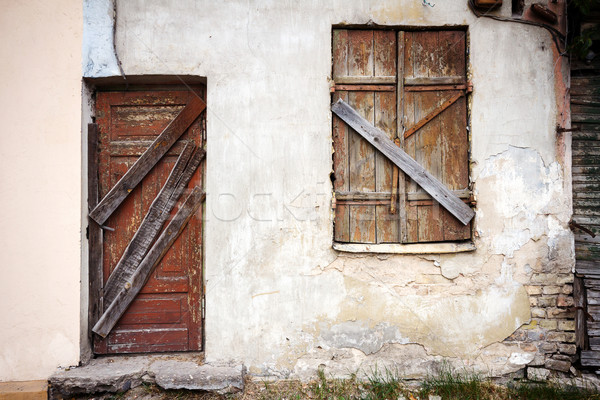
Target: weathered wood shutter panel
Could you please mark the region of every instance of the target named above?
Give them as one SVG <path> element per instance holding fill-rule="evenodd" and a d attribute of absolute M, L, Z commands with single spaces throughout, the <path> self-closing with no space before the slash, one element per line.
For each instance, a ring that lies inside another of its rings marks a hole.
<path fill-rule="evenodd" d="M 333 31 L 333 76 L 335 83 L 334 103 L 341 98 L 361 116 L 384 132 L 439 181 L 465 201 L 469 196 L 469 178 L 466 89 L 466 33 L 462 31 L 437 31 L 399 32 L 379 30 L 348 30 L 341 29 Z M 394 166 L 390 161 L 334 114 L 333 126 L 335 211 L 334 239 L 339 242 L 377 243 L 396 242 L 406 243 L 459 240 L 470 239 L 471 224 L 464 225 L 429 196 L 421 187 L 401 173 L 394 175 Z"/>
<path fill-rule="evenodd" d="M 200 350 L 202 330 L 201 306 L 202 262 L 202 207 L 192 217 L 181 234 L 168 250 L 135 299 L 105 340 L 95 336 L 94 349 L 96 353 L 126 353 Z M 198 94 L 204 98 L 204 88 L 200 87 L 197 94 L 187 90 L 141 91 L 123 92 L 98 92 L 96 105 L 98 126 L 100 130 L 100 194 L 104 197 L 148 148 L 154 140 Z M 191 142 L 202 149 L 203 143 L 204 118 L 199 116 L 124 200 L 103 224 L 113 229 L 104 231 L 103 272 L 103 282 L 107 281 L 168 177 L 184 147 Z M 191 178 L 187 191 L 194 187 L 202 187 L 202 163 Z M 104 312 L 109 305 L 104 304 Z M 175 208 L 170 215 L 177 213 Z"/>
<path fill-rule="evenodd" d="M 333 126 L 334 158 L 334 190 L 339 194 L 335 214 L 335 240 L 341 242 L 380 243 L 399 241 L 398 214 L 390 214 L 390 201 L 392 185 L 392 163 L 376 150 L 370 144 L 338 118 L 334 117 Z M 391 139 L 397 136 L 396 113 L 396 33 L 391 31 L 355 30 L 335 30 L 333 34 L 333 75 L 338 88 L 333 96 L 334 101 L 342 99 L 348 103 L 370 122 L 388 134 Z M 360 199 L 353 194 L 361 193 Z"/>
<path fill-rule="evenodd" d="M 571 121 L 574 129 L 572 135 L 572 167 L 573 221 L 576 225 L 572 226 L 575 240 L 576 274 L 574 285 L 574 298 L 577 309 L 576 320 L 576 342 L 581 351 L 581 365 L 588 367 L 600 367 L 600 293 L 600 100 L 600 63 L 593 61 L 590 65 L 574 61 L 571 67 Z"/>
<path fill-rule="evenodd" d="M 578 224 L 595 233 L 597 237 L 593 237 L 581 229 L 574 229 L 575 239 L 575 247 L 577 260 L 586 261 L 600 261 L 600 100 L 600 76 L 597 72 L 592 75 L 582 75 L 580 71 L 571 78 L 571 104 L 572 122 L 579 130 L 573 131 L 572 152 L 573 204 L 573 220 Z"/>
<path fill-rule="evenodd" d="M 449 99 L 463 91 L 466 82 L 465 45 L 466 32 L 460 31 L 420 31 L 418 32 L 404 32 L 403 123 L 404 129 L 408 130 Z M 455 102 L 404 140 L 404 150 L 429 172 L 451 190 L 468 190 L 469 179 L 466 96 L 461 96 Z M 431 198 L 412 180 L 407 179 L 406 188 L 407 242 L 424 242 L 470 239 L 470 225 L 463 225 L 447 211 Z M 454 85 L 461 85 L 457 91 Z"/>

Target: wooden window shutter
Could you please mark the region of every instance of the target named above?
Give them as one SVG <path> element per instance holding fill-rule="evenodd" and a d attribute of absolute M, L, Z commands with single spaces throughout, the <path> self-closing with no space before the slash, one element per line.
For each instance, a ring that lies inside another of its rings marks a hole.
<path fill-rule="evenodd" d="M 390 203 L 393 169 L 392 163 L 375 149 L 369 143 L 337 117 L 333 119 L 334 163 L 334 188 L 337 194 L 337 205 L 335 215 L 335 240 L 342 242 L 379 243 L 399 241 L 398 214 L 390 214 Z M 397 135 L 396 115 L 397 111 L 396 93 L 397 69 L 397 52 L 396 33 L 392 31 L 370 30 L 335 30 L 334 36 L 333 76 L 337 85 L 333 100 L 343 99 L 371 123 L 386 133 L 393 140 Z"/>
<path fill-rule="evenodd" d="M 466 31 L 421 31 L 419 32 L 404 32 L 404 70 L 402 102 L 402 123 L 406 134 L 414 126 L 437 111 L 452 100 L 451 104 L 409 136 L 404 135 L 404 150 L 429 172 L 448 188 L 467 200 L 469 180 L 467 121 L 466 84 Z M 463 225 L 429 196 L 412 180 L 406 179 L 406 242 L 451 241 L 469 239 L 471 232 L 470 224 Z"/>
<path fill-rule="evenodd" d="M 334 103 L 341 99 L 369 123 L 383 132 L 458 197 L 468 199 L 468 151 L 466 103 L 465 31 L 451 31 L 402 32 L 375 30 L 340 30 L 333 31 L 333 77 L 335 82 Z M 464 225 L 435 201 L 418 185 L 402 172 L 338 116 L 334 115 L 333 125 L 335 213 L 334 226 L 334 239 L 339 242 L 374 243 L 405 243 L 470 239 L 470 224 Z"/>

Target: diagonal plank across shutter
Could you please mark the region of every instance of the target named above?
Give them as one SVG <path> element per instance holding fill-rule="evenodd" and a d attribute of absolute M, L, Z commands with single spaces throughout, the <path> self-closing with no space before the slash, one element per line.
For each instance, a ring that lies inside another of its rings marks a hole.
<path fill-rule="evenodd" d="M 468 189 L 469 183 L 468 141 L 467 132 L 467 103 L 464 94 L 467 87 L 466 70 L 466 32 L 459 30 L 404 32 L 403 63 L 404 63 L 401 123 L 406 130 L 405 134 L 424 120 L 428 122 L 417 131 L 405 139 L 403 149 L 431 174 L 452 191 Z M 407 242 L 425 242 L 469 239 L 471 234 L 470 226 L 463 225 L 444 209 L 431 202 L 407 201 Z M 415 181 L 407 180 L 406 192 L 410 194 L 425 193 Z M 449 107 L 429 121 L 428 118 L 436 109 L 440 109 L 449 99 L 456 99 Z"/>

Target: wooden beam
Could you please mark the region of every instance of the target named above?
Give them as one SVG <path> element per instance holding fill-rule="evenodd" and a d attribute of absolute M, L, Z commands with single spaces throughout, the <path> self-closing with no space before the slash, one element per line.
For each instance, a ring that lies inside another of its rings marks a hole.
<path fill-rule="evenodd" d="M 341 76 L 335 78 L 335 84 L 360 84 L 364 85 L 371 84 L 396 84 L 396 76 Z"/>
<path fill-rule="evenodd" d="M 101 225 L 102 225 L 128 195 L 171 147 L 184 132 L 196 119 L 205 108 L 206 104 L 199 96 L 192 94 L 189 102 L 185 107 L 154 141 L 151 145 L 117 183 L 91 212 L 89 216 Z"/>
<path fill-rule="evenodd" d="M 336 91 L 386 91 L 393 92 L 396 90 L 396 86 L 392 85 L 371 85 L 349 84 L 336 84 L 334 87 Z"/>
<path fill-rule="evenodd" d="M 88 268 L 89 284 L 88 321 L 91 327 L 97 322 L 102 313 L 102 291 L 103 279 L 102 274 L 103 252 L 103 231 L 100 225 L 96 223 L 93 219 L 88 218 Z M 98 204 L 99 196 L 99 139 L 98 124 L 90 123 L 88 128 L 88 210 L 92 209 Z"/>
<path fill-rule="evenodd" d="M 585 367 L 596 367 L 600 366 L 600 351 L 588 350 L 583 350 L 581 351 L 581 355 L 580 362 L 581 360 L 581 365 Z"/>
<path fill-rule="evenodd" d="M 392 185 L 390 201 L 390 213 L 393 214 L 397 213 L 396 205 L 398 201 L 398 194 L 399 168 L 394 164 L 392 174 Z M 400 140 L 399 138 L 395 138 L 394 143 L 399 147 L 401 147 Z"/>
<path fill-rule="evenodd" d="M 204 150 L 199 150 L 192 156 L 195 146 L 191 141 L 185 147 L 159 193 L 151 205 L 146 215 L 105 284 L 104 293 L 104 302 L 107 306 L 111 304 L 119 291 L 135 271 L 139 264 L 158 235 L 162 227 L 170 215 L 171 211 L 183 192 L 204 156 Z"/>
<path fill-rule="evenodd" d="M 394 144 L 394 142 L 384 133 L 362 117 L 351 107 L 340 98 L 332 107 L 333 112 L 382 153 L 418 184 L 446 209 L 466 226 L 474 216 L 474 211 L 456 196 L 405 152 Z"/>
<path fill-rule="evenodd" d="M 576 344 L 579 349 L 585 350 L 589 348 L 588 341 L 587 330 L 586 311 L 587 307 L 586 300 L 586 291 L 581 277 L 574 277 L 573 294 L 576 311 L 575 322 L 575 338 Z"/>
<path fill-rule="evenodd" d="M 411 92 L 434 91 L 462 90 L 468 90 L 468 84 L 456 84 L 454 85 L 420 85 L 406 86 L 404 91 Z"/>
<path fill-rule="evenodd" d="M 391 197 L 391 192 L 357 192 L 355 191 L 349 192 L 344 191 L 344 192 L 335 192 L 336 201 L 357 201 L 366 200 L 374 201 L 385 200 L 389 201 L 390 195 Z"/>
<path fill-rule="evenodd" d="M 430 200 L 432 199 L 430 195 L 424 192 L 408 192 L 406 195 L 408 201 L 415 201 Z M 468 199 L 471 195 L 471 191 L 468 189 L 464 189 L 462 190 L 452 190 L 451 192 L 457 197 L 461 199 Z"/>
<path fill-rule="evenodd" d="M 400 148 L 404 148 L 404 142 L 403 133 L 405 129 L 404 125 L 405 119 L 406 87 L 404 85 L 404 79 L 402 78 L 405 74 L 406 67 L 405 52 L 405 31 L 399 31 L 397 37 L 397 58 L 398 72 L 397 109 L 396 137 L 400 143 Z M 401 243 L 406 243 L 408 239 L 407 221 L 406 194 L 407 189 L 406 184 L 406 175 L 398 173 L 398 206 L 399 218 L 398 222 L 399 238 Z"/>
<path fill-rule="evenodd" d="M 409 129 L 405 131 L 404 135 L 404 139 L 406 139 L 429 122 L 434 118 L 445 110 L 453 104 L 459 99 L 466 94 L 462 92 L 453 96 L 447 100 L 428 114 L 422 119 Z"/>
<path fill-rule="evenodd" d="M 445 85 L 462 84 L 466 83 L 464 76 L 446 76 L 442 77 L 404 77 L 404 86 L 413 86 L 420 85 L 418 86 L 427 85 Z"/>
<path fill-rule="evenodd" d="M 205 198 L 205 194 L 201 189 L 196 187 L 192 191 L 174 217 L 163 231 L 157 240 L 138 267 L 125 287 L 121 288 L 116 297 L 93 328 L 93 332 L 103 337 L 107 336 L 147 281 L 147 280 L 154 269 L 182 231 L 189 220 L 198 209 Z"/>

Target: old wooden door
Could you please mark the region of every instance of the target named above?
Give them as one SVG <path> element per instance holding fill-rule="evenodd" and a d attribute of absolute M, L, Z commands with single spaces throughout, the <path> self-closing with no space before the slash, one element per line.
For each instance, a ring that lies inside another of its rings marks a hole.
<path fill-rule="evenodd" d="M 201 350 L 202 339 L 201 285 L 202 281 L 202 207 L 192 217 L 181 234 L 156 267 L 146 284 L 106 338 L 94 337 L 94 351 L 99 354 L 180 351 Z M 96 112 L 99 135 L 99 184 L 100 198 L 104 197 L 161 132 L 196 94 L 189 90 L 153 90 L 151 91 L 101 92 L 97 93 Z M 202 113 L 165 155 L 133 190 L 104 224 L 103 254 L 102 279 L 106 282 L 167 178 L 184 146 L 190 141 L 202 148 L 204 133 L 204 118 Z M 203 162 L 194 174 L 187 188 L 202 186 Z M 204 88 L 197 88 L 199 94 L 204 97 Z M 99 309 L 105 308 L 100 299 Z M 176 206 L 170 217 L 177 211 Z"/>

